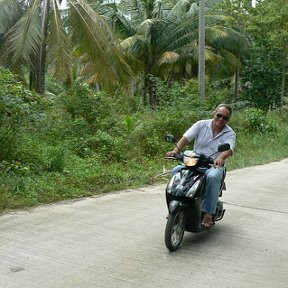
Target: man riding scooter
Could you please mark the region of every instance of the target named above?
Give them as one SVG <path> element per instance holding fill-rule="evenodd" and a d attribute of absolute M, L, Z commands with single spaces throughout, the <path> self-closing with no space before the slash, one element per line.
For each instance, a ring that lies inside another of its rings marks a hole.
<path fill-rule="evenodd" d="M 192 125 L 184 134 L 182 138 L 178 142 L 176 146 L 173 150 L 166 153 L 166 157 L 172 157 L 180 153 L 182 149 L 192 141 L 194 140 L 194 146 L 193 150 L 208 155 L 213 155 L 214 165 L 213 169 L 206 169 L 205 173 L 207 177 L 206 188 L 203 197 L 202 195 L 201 209 L 204 215 L 202 225 L 205 229 L 211 227 L 213 223 L 213 216 L 215 213 L 220 190 L 221 182 L 223 177 L 225 161 L 228 157 L 232 155 L 235 147 L 236 139 L 236 135 L 232 128 L 227 125 L 228 122 L 232 114 L 232 108 L 226 104 L 219 104 L 215 110 L 213 119 L 205 120 L 201 120 Z M 219 144 L 229 143 L 230 149 L 227 151 L 215 153 Z"/>

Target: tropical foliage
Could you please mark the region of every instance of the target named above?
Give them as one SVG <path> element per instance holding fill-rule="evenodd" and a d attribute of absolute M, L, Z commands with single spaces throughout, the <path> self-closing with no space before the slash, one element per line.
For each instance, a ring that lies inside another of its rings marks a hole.
<path fill-rule="evenodd" d="M 56 78 L 69 83 L 73 80 L 71 68 L 72 61 L 81 65 L 81 74 L 89 78 L 90 83 L 108 84 L 128 82 L 127 76 L 135 84 L 142 83 L 142 94 L 144 98 L 149 95 L 148 102 L 153 106 L 157 106 L 157 87 L 155 87 L 155 77 L 161 77 L 169 83 L 173 81 L 197 76 L 198 48 L 198 7 L 196 2 L 184 0 L 178 2 L 169 10 L 165 9 L 164 2 L 152 0 L 122 1 L 123 13 L 117 5 L 89 5 L 81 0 L 73 0 L 69 2 L 69 11 L 61 16 L 56 0 L 36 0 L 22 3 L 15 0 L 2 0 L 3 12 L 1 16 L 0 29 L 3 38 L 2 47 L 6 58 L 14 60 L 6 62 L 16 72 L 21 73 L 20 69 L 27 69 L 21 72 L 29 71 L 30 88 L 43 94 L 45 89 L 45 73 L 52 70 Z M 218 68 L 225 66 L 225 75 L 231 75 L 241 62 L 241 55 L 246 54 L 247 40 L 240 34 L 231 28 L 224 26 L 225 17 L 211 14 L 207 9 L 206 20 L 206 40 L 205 57 L 207 64 L 217 64 Z M 117 33 L 119 39 L 116 39 L 107 22 Z M 215 78 L 215 72 L 210 70 L 211 77 Z M 133 73 L 139 76 L 131 78 Z"/>
<path fill-rule="evenodd" d="M 117 41 L 101 16 L 94 11 L 87 3 L 81 0 L 73 0 L 69 2 L 69 10 L 66 15 L 61 16 L 61 12 L 58 8 L 58 2 L 55 0 L 47 0 L 43 1 L 39 0 L 26 1 L 8 0 L 1 0 L 0 5 L 0 26 L 2 54 L 2 61 L 14 71 L 22 76 L 25 72 L 29 72 L 29 77 L 30 89 L 34 90 L 40 93 L 44 93 L 45 87 L 45 75 L 48 69 L 54 72 L 54 76 L 59 80 L 63 80 L 69 83 L 72 82 L 70 69 L 74 55 L 82 58 L 84 63 L 89 59 L 90 63 L 89 68 L 81 68 L 84 69 L 89 69 L 97 75 L 96 80 L 101 83 L 111 83 L 125 82 L 125 78 L 132 73 L 131 69 L 124 60 L 124 56 L 122 51 L 117 44 Z M 69 23 L 65 24 L 68 19 Z"/>
<path fill-rule="evenodd" d="M 171 166 L 161 158 L 170 146 L 162 140 L 167 131 L 179 137 L 197 119 L 209 118 L 214 108 L 221 102 L 231 103 L 235 112 L 230 124 L 236 130 L 238 142 L 235 157 L 231 159 L 229 169 L 258 164 L 287 157 L 287 74 L 287 5 L 285 0 L 261 0 L 254 8 L 249 0 L 205 0 L 205 26 L 199 27 L 199 1 L 193 0 L 167 1 L 155 0 L 111 1 L 69 0 L 69 9 L 59 11 L 59 3 L 55 0 L 0 0 L 0 210 L 91 195 L 108 191 L 153 183 Z M 198 65 L 199 29 L 205 29 L 205 99 L 199 97 Z"/>
<path fill-rule="evenodd" d="M 161 109 L 155 111 L 139 105 L 134 98 L 127 99 L 126 94 L 109 95 L 102 92 L 97 92 L 86 84 L 76 82 L 71 89 L 56 96 L 52 95 L 40 96 L 27 90 L 6 70 L 0 70 L 0 84 L 2 88 L 0 95 L 1 119 L 0 140 L 1 155 L 0 162 L 0 210 L 52 202 L 64 199 L 82 197 L 104 192 L 153 183 L 162 179 L 159 175 L 173 167 L 174 163 L 168 162 L 161 158 L 170 147 L 164 140 L 164 135 L 168 132 L 180 137 L 185 129 L 198 119 L 209 118 L 217 103 L 225 101 L 229 91 L 212 88 L 207 90 L 209 96 L 205 103 L 199 100 L 196 81 L 190 81 L 182 88 L 176 84 L 169 88 L 159 81 L 159 94 L 163 97 Z M 235 112 L 230 125 L 237 131 L 238 140 L 237 151 L 229 163 L 229 169 L 243 167 L 287 157 L 287 118 L 282 114 L 280 118 L 275 112 L 268 115 L 263 111 L 253 108 L 240 108 L 240 103 L 234 103 Z"/>
<path fill-rule="evenodd" d="M 149 101 L 152 106 L 157 105 L 157 88 L 155 84 L 155 77 L 164 79 L 168 84 L 175 81 L 197 77 L 198 63 L 198 46 L 199 23 L 198 19 L 199 9 L 196 1 L 179 0 L 170 10 L 165 9 L 164 1 L 144 0 L 136 1 L 126 1 L 122 12 L 117 5 L 110 5 L 104 9 L 106 16 L 122 40 L 121 45 L 128 53 L 137 59 L 140 64 L 140 79 L 143 80 L 142 88 L 142 93 L 145 98 L 149 94 Z M 207 8 L 206 17 L 206 35 L 205 58 L 206 62 L 209 67 L 210 77 L 215 79 L 233 74 L 243 59 L 248 47 L 248 40 L 231 27 L 224 25 L 226 17 L 222 15 L 213 14 L 211 10 Z M 212 66 L 217 66 L 218 71 L 222 67 L 222 75 L 215 76 Z M 129 18 L 125 12 L 130 16 Z"/>
<path fill-rule="evenodd" d="M 257 9 L 251 10 L 251 16 L 248 23 L 247 31 L 251 36 L 253 43 L 251 47 L 251 57 L 247 65 L 247 72 L 244 76 L 249 78 L 249 85 L 248 94 L 253 103 L 265 110 L 272 109 L 276 107 L 282 106 L 287 103 L 286 97 L 287 93 L 287 74 L 288 54 L 287 50 L 288 38 L 287 26 L 288 14 L 288 5 L 287 1 L 278 0 L 273 2 L 265 1 L 261 2 L 257 5 Z"/>

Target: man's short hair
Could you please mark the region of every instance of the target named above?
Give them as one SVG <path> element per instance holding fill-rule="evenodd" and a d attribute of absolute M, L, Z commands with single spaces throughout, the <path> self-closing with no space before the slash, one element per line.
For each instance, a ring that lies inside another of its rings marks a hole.
<path fill-rule="evenodd" d="M 215 110 L 216 112 L 219 108 L 223 107 L 227 109 L 227 111 L 228 109 L 230 113 L 230 117 L 232 115 L 233 111 L 231 106 L 227 104 L 221 103 L 223 104 L 219 104 L 216 108 Z"/>

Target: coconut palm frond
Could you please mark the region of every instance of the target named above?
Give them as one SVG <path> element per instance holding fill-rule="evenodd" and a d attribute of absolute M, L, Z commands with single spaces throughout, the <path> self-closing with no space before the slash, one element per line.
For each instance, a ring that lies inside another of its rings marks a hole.
<path fill-rule="evenodd" d="M 147 18 L 146 12 L 145 9 L 145 4 L 143 0 L 136 0 L 132 1 L 125 1 L 129 3 L 126 4 L 128 9 L 127 8 L 128 13 L 132 16 L 132 19 L 136 19 L 142 21 Z"/>
<path fill-rule="evenodd" d="M 18 0 L 0 0 L 1 7 L 0 12 L 0 34 L 5 34 L 21 16 L 22 12 L 17 1 Z"/>
<path fill-rule="evenodd" d="M 124 50 L 128 50 L 133 46 L 134 46 L 136 42 L 137 42 L 139 37 L 136 36 L 138 35 L 136 35 L 125 39 L 126 40 L 121 41 L 120 45 Z"/>
<path fill-rule="evenodd" d="M 232 21 L 233 21 L 234 18 L 231 16 L 229 16 L 221 14 L 207 14 L 205 18 L 206 25 L 210 26 L 211 25 L 220 25 L 221 23 L 223 24 L 227 23 L 226 24 Z"/>
<path fill-rule="evenodd" d="M 122 13 L 118 12 L 114 17 L 114 22 L 116 27 L 116 31 L 119 31 L 120 34 L 123 38 L 131 36 L 135 34 L 136 33 L 136 29 L 134 27 L 132 22 L 127 19 L 126 15 L 125 15 Z"/>
<path fill-rule="evenodd" d="M 124 39 L 135 34 L 137 32 L 136 31 L 131 20 L 130 22 L 129 16 L 119 9 L 118 5 L 114 4 L 101 6 L 97 9 L 95 9 L 100 15 L 104 16 L 108 24 L 110 24 L 113 29 L 119 34 L 120 38 Z"/>
<path fill-rule="evenodd" d="M 52 0 L 52 7 L 50 17 L 50 27 L 49 31 L 50 31 L 48 39 L 48 58 L 54 65 L 54 75 L 60 80 L 66 80 L 70 73 L 70 67 L 72 59 L 71 52 L 72 48 L 63 24 L 59 10 L 57 6 L 56 0 Z"/>
<path fill-rule="evenodd" d="M 141 34 L 146 35 L 150 35 L 151 28 L 159 22 L 159 20 L 155 18 L 153 19 L 147 19 L 142 22 L 139 26 L 138 33 Z"/>
<path fill-rule="evenodd" d="M 184 46 L 180 49 L 179 50 L 179 55 L 183 55 L 181 57 L 182 60 L 184 58 L 188 60 L 189 59 L 192 61 L 196 63 L 198 62 L 199 52 L 198 41 L 196 40 Z M 222 58 L 221 55 L 216 54 L 216 52 L 214 48 L 208 45 L 205 45 L 205 61 L 215 64 L 219 62 Z"/>
<path fill-rule="evenodd" d="M 188 44 L 184 46 L 180 47 L 176 50 L 178 53 L 182 55 L 189 54 L 191 55 L 192 54 L 196 56 L 192 57 L 196 59 L 194 60 L 198 60 L 198 40 L 197 38 L 193 40 Z"/>
<path fill-rule="evenodd" d="M 249 47 L 250 45 L 248 38 L 246 37 L 242 34 L 234 30 L 226 28 L 227 38 L 226 37 L 224 44 L 223 42 L 223 47 L 231 52 L 233 52 L 242 58 L 247 56 Z"/>
<path fill-rule="evenodd" d="M 39 12 L 40 0 L 34 0 L 33 2 L 23 17 L 8 31 L 7 36 L 7 51 L 11 53 L 13 57 L 13 62 L 16 62 L 20 60 L 23 60 L 30 65 L 33 65 L 33 60 L 30 55 L 37 55 L 41 46 L 42 41 L 43 37 L 43 33 L 41 27 L 41 22 Z"/>
<path fill-rule="evenodd" d="M 208 45 L 205 45 L 205 61 L 207 62 L 211 62 L 209 63 L 215 64 L 220 62 L 222 58 L 221 56 L 215 53 L 215 49 L 212 47 Z"/>
<path fill-rule="evenodd" d="M 213 8 L 215 5 L 223 2 L 223 0 L 206 0 L 206 7 L 211 8 Z"/>
<path fill-rule="evenodd" d="M 157 42 L 160 44 L 162 50 L 171 51 L 182 47 L 186 45 L 195 39 L 194 37 L 198 37 L 198 23 L 193 17 L 187 20 L 183 17 L 183 19 L 176 21 L 166 21 L 162 31 Z"/>
<path fill-rule="evenodd" d="M 166 50 L 176 50 L 186 46 L 198 39 L 198 30 L 196 29 L 190 29 L 192 30 L 178 31 L 173 31 L 169 36 L 170 40 L 165 43 L 167 43 Z"/>
<path fill-rule="evenodd" d="M 136 50 L 138 50 L 139 47 L 141 47 L 145 46 L 145 38 L 140 35 L 136 35 L 138 34 L 135 35 L 130 37 L 124 40 L 120 43 L 120 45 L 124 50 L 128 51 L 133 54 L 135 54 Z"/>
<path fill-rule="evenodd" d="M 198 5 L 196 3 L 192 3 L 190 7 L 188 13 L 187 11 L 187 15 L 190 15 L 188 16 L 193 17 L 197 16 L 198 18 L 199 9 Z"/>
<path fill-rule="evenodd" d="M 224 49 L 231 52 L 241 58 L 247 57 L 246 56 L 248 52 L 249 44 L 249 43 L 248 39 L 240 33 L 234 30 L 219 26 L 215 26 L 213 27 L 207 27 L 205 31 L 206 31 L 206 35 L 207 43 L 208 41 L 211 46 L 213 42 L 213 47 L 220 49 Z"/>
<path fill-rule="evenodd" d="M 209 41 L 209 43 L 215 42 L 221 39 L 227 38 L 228 34 L 228 32 L 221 27 L 219 26 L 214 26 L 212 27 L 206 27 L 205 32 L 206 41 Z"/>
<path fill-rule="evenodd" d="M 118 43 L 115 39 L 110 29 L 101 16 L 91 8 L 88 4 L 81 0 L 72 0 L 70 3 L 71 16 L 73 19 L 73 34 L 83 52 L 89 54 L 94 65 L 95 73 L 99 73 L 99 77 L 102 83 L 120 82 L 124 82 L 132 73 L 131 69 L 124 59 L 125 59 L 125 55 L 121 49 Z"/>
<path fill-rule="evenodd" d="M 163 16 L 163 5 L 162 0 L 157 0 L 154 2 L 153 13 L 153 17 L 158 18 L 162 18 Z"/>
<path fill-rule="evenodd" d="M 187 12 L 187 8 L 189 12 L 190 6 L 191 4 L 189 0 L 180 0 L 174 5 L 170 12 L 168 16 L 168 18 L 179 18 L 183 17 L 184 13 Z"/>
<path fill-rule="evenodd" d="M 164 64 L 167 64 L 176 63 L 180 56 L 179 54 L 173 51 L 166 51 L 160 55 L 160 57 L 157 63 L 156 62 L 156 66 L 160 66 Z"/>
<path fill-rule="evenodd" d="M 221 54 L 221 58 L 220 61 L 211 65 L 207 62 L 206 73 L 210 75 L 211 79 L 221 79 L 233 76 L 234 75 L 237 68 L 237 62 L 240 65 L 239 59 L 235 58 L 235 56 L 229 52 L 224 50 L 222 50 L 220 54 Z"/>
<path fill-rule="evenodd" d="M 133 36 L 128 38 L 121 42 L 121 47 L 126 51 L 133 57 L 135 57 L 138 59 L 140 59 L 144 57 L 145 53 L 147 50 L 147 39 L 141 35 L 137 35 L 137 34 Z"/>
<path fill-rule="evenodd" d="M 219 52 L 219 56 L 220 54 L 223 60 L 223 64 L 225 61 L 225 65 L 228 67 L 230 67 L 230 71 L 231 71 L 235 72 L 236 70 L 239 66 L 240 64 L 240 68 L 242 66 L 241 62 L 237 56 L 229 51 L 225 49 L 221 49 Z"/>

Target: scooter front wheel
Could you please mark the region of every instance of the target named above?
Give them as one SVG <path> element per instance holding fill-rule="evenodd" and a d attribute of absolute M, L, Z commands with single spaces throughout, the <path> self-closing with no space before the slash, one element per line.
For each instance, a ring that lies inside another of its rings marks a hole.
<path fill-rule="evenodd" d="M 165 244 L 168 250 L 170 251 L 174 251 L 178 249 L 182 241 L 184 233 L 184 213 L 181 211 L 179 211 L 174 213 L 170 213 L 166 224 L 165 235 Z"/>

